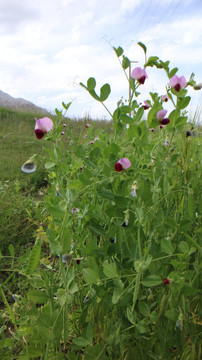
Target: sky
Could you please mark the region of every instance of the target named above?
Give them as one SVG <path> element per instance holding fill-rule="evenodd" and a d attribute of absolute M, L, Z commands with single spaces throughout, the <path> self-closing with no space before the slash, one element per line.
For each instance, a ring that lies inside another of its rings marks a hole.
<path fill-rule="evenodd" d="M 120 46 L 124 49 L 124 53 L 130 60 L 139 62 L 134 66 L 143 67 L 145 60 L 143 50 L 136 44 L 140 41 L 146 45 L 148 56 L 157 56 L 164 61 L 170 60 L 170 68 L 179 67 L 178 76 L 184 75 L 187 80 L 194 71 L 196 83 L 202 82 L 202 0 L 70 0 L 0 0 L 0 89 L 14 97 L 23 98 L 52 112 L 56 109 L 61 110 L 63 101 L 67 103 L 72 101 L 67 115 L 75 118 L 88 117 L 95 119 L 109 119 L 108 114 L 102 105 L 94 100 L 78 83 L 82 82 L 86 84 L 88 77 L 95 77 L 97 84 L 96 90 L 99 94 L 99 89 L 104 83 L 109 83 L 111 87 L 111 94 L 105 103 L 109 110 L 113 113 L 120 98 L 128 99 L 128 84 L 113 48 Z M 165 86 L 168 80 L 164 71 L 147 67 L 148 79 L 140 88 L 141 94 L 138 98 L 139 102 L 149 98 L 149 91 L 156 91 L 160 94 L 165 94 Z M 189 108 L 189 114 L 193 117 L 197 107 L 201 106 L 202 91 L 194 91 L 189 86 L 189 93 L 192 98 Z"/>

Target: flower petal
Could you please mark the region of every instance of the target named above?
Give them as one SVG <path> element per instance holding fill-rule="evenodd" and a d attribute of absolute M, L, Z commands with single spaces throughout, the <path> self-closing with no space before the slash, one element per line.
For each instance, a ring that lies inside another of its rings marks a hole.
<path fill-rule="evenodd" d="M 123 158 L 119 160 L 118 163 L 122 165 L 123 170 L 124 170 L 130 167 L 131 165 L 131 164 L 130 160 L 126 158 Z"/>
<path fill-rule="evenodd" d="M 158 120 L 162 120 L 165 116 L 167 112 L 167 110 L 163 109 L 157 112 L 157 118 Z"/>
<path fill-rule="evenodd" d="M 179 81 L 179 77 L 176 75 L 174 75 L 170 80 L 169 85 L 174 88 L 175 86 Z"/>
<path fill-rule="evenodd" d="M 179 79 L 179 83 L 181 87 L 181 88 L 185 88 L 187 85 L 187 84 L 186 80 L 184 76 L 181 76 Z"/>
<path fill-rule="evenodd" d="M 49 118 L 47 117 L 43 117 L 45 118 L 37 119 L 35 117 L 36 122 L 35 126 L 35 130 L 39 130 L 37 129 L 44 131 L 44 132 L 48 132 L 52 129 L 53 125 L 53 121 Z"/>

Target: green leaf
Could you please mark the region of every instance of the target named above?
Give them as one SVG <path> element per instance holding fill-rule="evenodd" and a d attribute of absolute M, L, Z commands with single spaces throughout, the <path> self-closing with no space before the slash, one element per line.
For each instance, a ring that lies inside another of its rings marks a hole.
<path fill-rule="evenodd" d="M 177 73 L 178 69 L 179 68 L 175 68 L 171 70 L 169 74 L 169 80 L 171 78 Z"/>
<path fill-rule="evenodd" d="M 187 243 L 185 241 L 181 241 L 179 245 L 180 250 L 185 254 L 188 254 L 189 252 L 189 247 Z"/>
<path fill-rule="evenodd" d="M 121 117 L 122 122 L 125 124 L 130 124 L 134 123 L 134 118 L 131 117 L 125 114 L 122 114 Z"/>
<path fill-rule="evenodd" d="M 162 251 L 169 255 L 173 253 L 174 249 L 173 248 L 172 243 L 170 239 L 166 239 L 164 237 L 161 241 L 161 247 Z"/>
<path fill-rule="evenodd" d="M 147 278 L 146 276 L 142 282 L 142 286 L 143 285 L 147 287 L 157 286 L 158 285 L 162 283 L 162 282 L 161 278 L 157 275 L 148 275 Z"/>
<path fill-rule="evenodd" d="M 47 210 L 49 214 L 50 214 L 55 218 L 63 218 L 64 216 L 64 212 L 60 210 L 59 210 L 58 206 L 54 205 L 56 206 L 47 206 Z"/>
<path fill-rule="evenodd" d="M 77 146 L 75 153 L 77 156 L 78 157 L 82 159 L 85 158 L 85 150 L 84 146 L 80 144 L 80 145 Z"/>
<path fill-rule="evenodd" d="M 31 253 L 27 267 L 26 271 L 26 275 L 27 274 L 31 275 L 36 269 L 39 263 L 40 256 L 41 252 L 41 241 L 38 239 L 37 239 Z"/>
<path fill-rule="evenodd" d="M 149 316 L 150 312 L 150 309 L 148 304 L 142 301 L 139 301 L 138 303 L 138 307 L 140 314 L 142 314 L 144 316 Z"/>
<path fill-rule="evenodd" d="M 95 225 L 87 225 L 89 229 L 96 233 L 97 234 L 103 237 L 105 236 L 105 232 L 101 226 L 97 224 L 93 224 Z"/>
<path fill-rule="evenodd" d="M 95 78 L 92 77 L 88 79 L 87 82 L 87 86 L 88 90 L 94 90 L 96 86 L 96 82 Z"/>
<path fill-rule="evenodd" d="M 16 256 L 15 255 L 15 250 L 13 244 L 9 244 L 8 249 L 11 256 L 12 257 Z"/>
<path fill-rule="evenodd" d="M 175 122 L 175 127 L 179 127 L 184 125 L 184 123 L 185 125 L 187 121 L 187 117 L 186 116 L 182 116 L 178 118 Z"/>
<path fill-rule="evenodd" d="M 100 101 L 101 101 L 100 98 L 93 89 L 89 90 L 88 90 L 90 94 L 95 100 Z"/>
<path fill-rule="evenodd" d="M 123 56 L 122 65 L 122 66 L 124 70 L 128 68 L 130 65 L 130 60 L 125 56 Z"/>
<path fill-rule="evenodd" d="M 62 105 L 67 111 L 70 106 L 71 104 L 71 102 L 70 102 L 66 104 L 63 102 L 62 101 Z"/>
<path fill-rule="evenodd" d="M 133 324 L 137 323 L 136 322 L 137 316 L 137 312 L 133 310 L 132 309 L 131 307 L 127 307 L 126 311 L 126 315 L 129 321 Z"/>
<path fill-rule="evenodd" d="M 104 191 L 98 191 L 97 194 L 101 197 L 108 200 L 113 200 L 114 198 L 114 194 L 112 192 L 103 190 Z"/>
<path fill-rule="evenodd" d="M 144 113 L 144 111 L 143 107 L 140 107 L 134 117 L 134 121 L 137 122 L 139 122 L 141 120 Z"/>
<path fill-rule="evenodd" d="M 47 303 L 48 299 L 49 299 L 47 294 L 44 292 L 40 290 L 33 290 L 35 289 L 32 290 L 27 293 L 27 298 L 28 296 L 29 300 L 33 301 L 35 303 L 39 304 L 43 304 Z"/>
<path fill-rule="evenodd" d="M 103 271 L 105 275 L 109 278 L 113 278 L 118 276 L 116 264 L 113 262 L 111 263 L 105 263 L 103 266 Z"/>
<path fill-rule="evenodd" d="M 73 339 L 73 344 L 74 344 L 80 347 L 84 347 L 91 344 L 91 341 L 88 339 L 86 339 L 82 337 L 78 337 L 78 338 Z"/>
<path fill-rule="evenodd" d="M 150 66 L 152 67 L 157 64 L 157 62 L 159 58 L 156 56 L 153 56 L 149 57 L 149 58 L 145 65 L 144 64 L 145 67 Z"/>
<path fill-rule="evenodd" d="M 45 169 L 48 170 L 54 167 L 56 164 L 55 162 L 48 162 L 46 163 L 45 164 Z"/>
<path fill-rule="evenodd" d="M 105 101 L 108 97 L 111 91 L 110 85 L 107 83 L 103 85 L 100 90 L 100 100 L 101 102 Z"/>
<path fill-rule="evenodd" d="M 83 272 L 84 278 L 87 284 L 88 283 L 93 284 L 93 283 L 97 283 L 98 279 L 99 281 L 99 277 L 98 275 L 94 270 L 90 268 L 85 268 L 87 269 L 83 269 Z"/>
<path fill-rule="evenodd" d="M 138 42 L 138 44 L 143 50 L 146 56 L 147 49 L 146 47 L 142 42 Z"/>
<path fill-rule="evenodd" d="M 71 232 L 69 228 L 65 228 L 63 235 L 62 244 L 62 253 L 65 254 L 66 254 L 71 250 L 72 236 Z"/>
<path fill-rule="evenodd" d="M 114 46 L 113 48 L 119 58 L 123 53 L 125 51 L 121 48 L 123 47 L 118 47 L 117 50 Z"/>
<path fill-rule="evenodd" d="M 196 218 L 195 217 L 195 203 L 193 195 L 189 194 L 188 199 L 188 215 L 190 219 Z"/>
<path fill-rule="evenodd" d="M 191 99 L 191 97 L 189 96 L 185 97 L 178 97 L 177 106 L 178 109 L 183 109 L 187 107 Z"/>
<path fill-rule="evenodd" d="M 114 282 L 114 289 L 112 298 L 112 302 L 113 304 L 117 304 L 123 292 L 124 286 L 123 282 L 119 279 L 115 279 Z"/>

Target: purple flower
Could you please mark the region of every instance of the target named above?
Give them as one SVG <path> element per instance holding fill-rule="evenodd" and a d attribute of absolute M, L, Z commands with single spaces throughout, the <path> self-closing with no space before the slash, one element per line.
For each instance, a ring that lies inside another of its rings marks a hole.
<path fill-rule="evenodd" d="M 145 109 L 143 110 L 146 110 L 150 108 L 150 104 L 146 101 L 144 101 L 144 105 L 141 106 Z"/>
<path fill-rule="evenodd" d="M 154 132 L 154 128 L 152 128 L 148 129 L 152 132 Z"/>
<path fill-rule="evenodd" d="M 170 99 L 169 98 L 167 94 L 166 95 L 162 95 L 161 98 L 161 100 L 166 102 Z"/>
<path fill-rule="evenodd" d="M 131 166 L 131 162 L 126 158 L 123 158 L 119 160 L 115 165 L 115 170 L 118 172 L 125 170 Z"/>
<path fill-rule="evenodd" d="M 165 116 L 167 112 L 167 110 L 163 109 L 157 112 L 157 118 L 159 122 L 161 125 L 165 125 L 169 124 L 170 120 L 167 118 L 165 118 Z"/>
<path fill-rule="evenodd" d="M 183 88 L 184 88 L 188 85 L 187 84 L 186 80 L 184 76 L 179 77 L 176 75 L 174 75 L 170 80 L 169 85 L 173 88 L 178 92 Z"/>
<path fill-rule="evenodd" d="M 91 127 L 90 126 L 88 123 L 84 126 L 87 128 Z"/>
<path fill-rule="evenodd" d="M 144 84 L 145 80 L 148 78 L 145 68 L 136 67 L 135 70 L 134 68 L 131 74 L 131 77 L 136 80 L 141 84 Z"/>
<path fill-rule="evenodd" d="M 62 130 L 61 135 L 64 135 L 64 131 L 63 132 Z"/>
<path fill-rule="evenodd" d="M 35 132 L 36 136 L 38 139 L 42 139 L 46 133 L 50 131 L 51 130 L 53 126 L 53 122 L 50 118 L 46 117 L 39 119 L 35 118 L 36 123 L 35 126 Z"/>
<path fill-rule="evenodd" d="M 67 126 L 65 122 L 63 125 L 63 127 L 66 127 Z"/>

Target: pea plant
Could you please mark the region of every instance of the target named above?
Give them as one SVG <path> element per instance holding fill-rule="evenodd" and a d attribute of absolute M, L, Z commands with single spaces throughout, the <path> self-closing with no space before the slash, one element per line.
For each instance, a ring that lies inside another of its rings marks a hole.
<path fill-rule="evenodd" d="M 64 119 L 70 104 L 62 103 L 65 112 L 56 110 L 56 116 L 53 120 L 48 118 L 36 119 L 35 133 L 39 141 L 50 140 L 54 146 L 48 150 L 46 168 L 49 185 L 43 200 L 38 204 L 37 211 L 41 224 L 36 233 L 36 242 L 32 249 L 27 249 L 27 254 L 12 262 L 11 271 L 1 287 L 1 293 L 11 326 L 11 335 L 7 337 L 3 326 L 0 347 L 5 359 L 95 359 L 99 360 L 168 359 L 201 359 L 200 336 L 201 323 L 199 310 L 200 292 L 200 266 L 202 251 L 200 240 L 200 192 L 201 186 L 199 137 L 188 117 L 187 107 L 191 99 L 188 93 L 189 86 L 199 90 L 202 85 L 196 84 L 193 73 L 189 80 L 177 75 L 178 68 L 171 69 L 169 61 L 164 62 L 156 56 L 147 58 L 147 47 L 139 42 L 145 56 L 145 63 L 140 67 L 135 67 L 128 77 L 128 70 L 132 65 L 121 47 L 113 48 L 130 87 L 130 97 L 125 101 L 119 101 L 116 109 L 112 113 L 107 107 L 105 102 L 110 95 L 111 89 L 107 82 L 97 93 L 95 77 L 89 78 L 86 85 L 80 84 L 94 99 L 102 104 L 111 117 L 113 126 L 111 133 L 101 130 L 96 133 L 93 124 L 86 124 L 82 138 L 73 141 Z M 149 92 L 149 98 L 140 103 L 138 99 L 149 75 L 150 67 L 166 72 L 168 79 L 164 94 Z M 7 301 L 6 290 L 11 277 L 18 275 L 21 284 L 12 304 Z M 69 147 L 64 147 L 63 136 L 69 137 Z M 171 102 L 173 109 L 169 114 L 165 106 Z M 28 167 L 37 171 L 29 161 Z"/>

